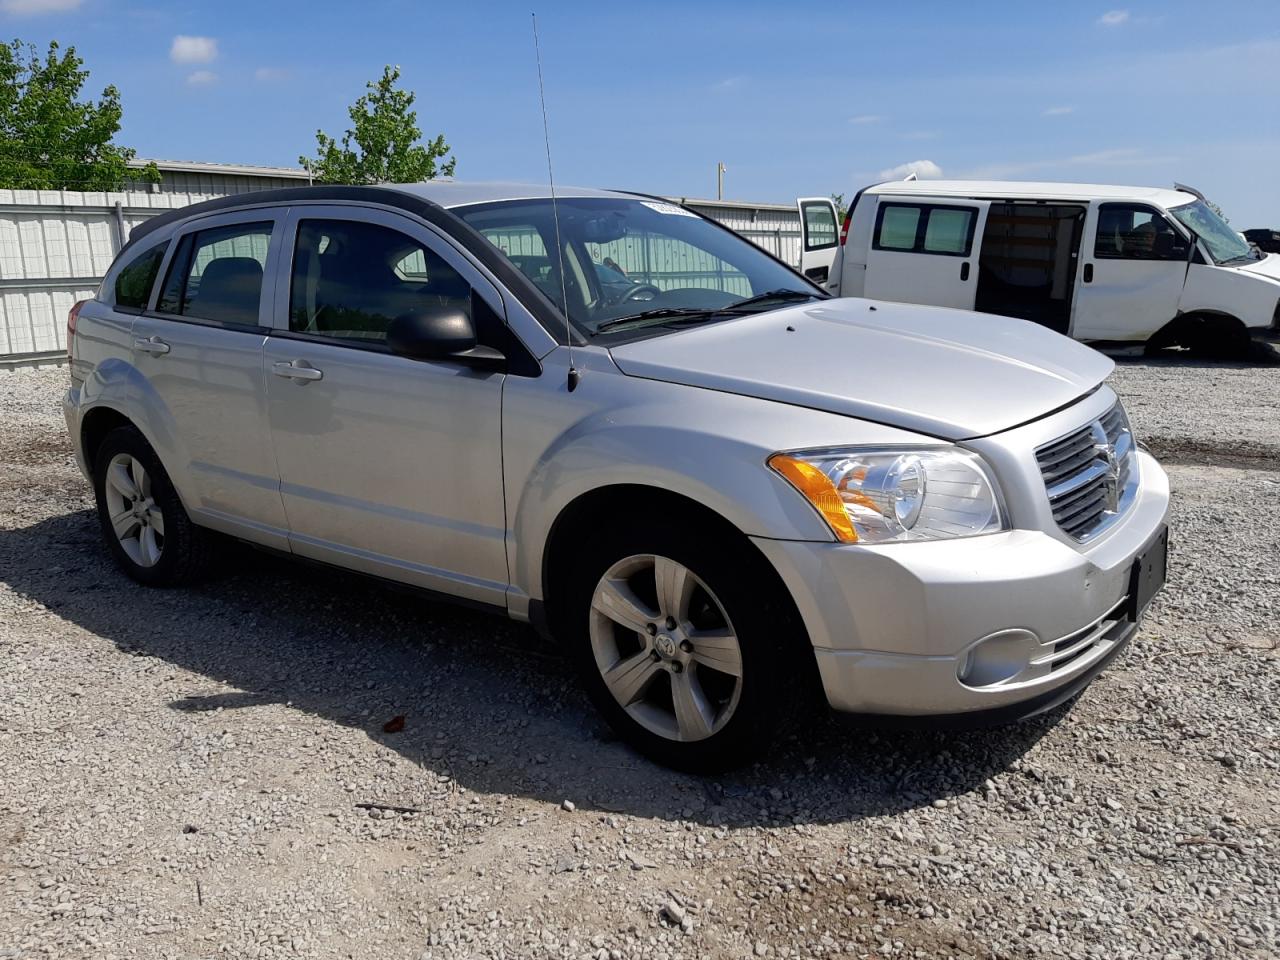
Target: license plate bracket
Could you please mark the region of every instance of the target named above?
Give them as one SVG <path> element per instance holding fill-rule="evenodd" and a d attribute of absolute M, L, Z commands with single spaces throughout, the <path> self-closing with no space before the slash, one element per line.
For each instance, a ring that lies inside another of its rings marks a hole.
<path fill-rule="evenodd" d="M 1167 575 L 1168 543 L 1168 528 L 1164 527 L 1157 536 L 1144 550 L 1133 563 L 1130 580 L 1129 620 L 1137 621 L 1154 596 L 1164 585 Z"/>

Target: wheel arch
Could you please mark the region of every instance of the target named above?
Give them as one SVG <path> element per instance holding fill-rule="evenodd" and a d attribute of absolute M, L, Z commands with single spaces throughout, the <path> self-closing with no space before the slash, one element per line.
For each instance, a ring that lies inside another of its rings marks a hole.
<path fill-rule="evenodd" d="M 680 493 L 641 484 L 611 484 L 582 493 L 567 504 L 551 524 L 542 552 L 540 575 L 542 602 L 535 604 L 537 611 L 531 618 L 539 628 L 554 633 L 563 610 L 563 595 L 569 583 L 569 564 L 566 559 L 572 552 L 573 544 L 583 537 L 600 537 L 618 510 L 618 503 L 625 503 L 629 516 L 658 511 L 696 529 L 705 536 L 722 538 L 730 551 L 772 590 L 782 606 L 781 614 L 792 628 L 787 634 L 795 639 L 793 646 L 807 677 L 820 689 L 816 659 L 805 625 L 794 599 L 774 565 L 737 526 L 718 512 Z"/>

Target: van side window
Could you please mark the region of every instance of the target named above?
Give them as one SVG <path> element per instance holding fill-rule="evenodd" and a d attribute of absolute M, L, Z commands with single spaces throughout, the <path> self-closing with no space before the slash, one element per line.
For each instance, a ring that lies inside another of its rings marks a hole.
<path fill-rule="evenodd" d="M 971 251 L 978 209 L 969 207 L 920 204 L 882 203 L 879 208 L 872 249 L 956 256 L 968 256 Z"/>
<path fill-rule="evenodd" d="M 430 307 L 453 307 L 471 314 L 471 288 L 467 281 L 442 258 L 411 237 L 394 229 L 358 221 L 313 219 L 299 223 L 292 267 L 289 322 L 289 330 L 352 341 L 383 342 L 390 322 L 412 310 Z"/>
<path fill-rule="evenodd" d="M 162 261 L 168 246 L 167 240 L 148 249 L 139 255 L 121 270 L 116 278 L 114 290 L 116 309 L 131 312 L 141 311 L 146 308 Z"/>
<path fill-rule="evenodd" d="M 1103 203 L 1099 208 L 1094 248 L 1094 259 L 1117 259 L 1171 261 L 1184 260 L 1187 254 L 1186 241 L 1158 211 L 1144 205 L 1119 203 Z"/>
<path fill-rule="evenodd" d="M 271 222 L 223 226 L 186 235 L 175 254 L 157 308 L 159 312 L 239 326 L 258 326 L 264 267 L 273 226 Z"/>
<path fill-rule="evenodd" d="M 923 211 L 922 207 L 894 204 L 881 204 L 875 238 L 875 249 L 901 250 L 908 251 L 915 249 L 919 222 Z"/>

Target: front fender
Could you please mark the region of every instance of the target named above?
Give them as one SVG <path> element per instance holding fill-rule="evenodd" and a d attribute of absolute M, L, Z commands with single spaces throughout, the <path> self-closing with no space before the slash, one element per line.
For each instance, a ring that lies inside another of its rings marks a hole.
<path fill-rule="evenodd" d="M 1179 308 L 1182 314 L 1201 313 L 1224 314 L 1237 318 L 1248 328 L 1264 328 L 1272 325 L 1280 295 L 1280 282 L 1244 269 L 1197 264 L 1191 264 Z"/>
<path fill-rule="evenodd" d="M 575 392 L 566 390 L 560 350 L 547 359 L 543 376 L 536 379 L 508 378 L 504 395 L 504 470 L 509 521 L 508 556 L 514 589 L 534 598 L 543 598 L 542 565 L 546 544 L 558 516 L 579 497 L 608 486 L 643 485 L 682 496 L 711 509 L 748 536 L 787 540 L 832 541 L 832 533 L 808 503 L 784 480 L 765 465 L 768 457 L 779 450 L 839 445 L 920 442 L 915 434 L 842 416 L 771 401 L 623 375 L 601 350 L 585 358 L 579 351 L 575 363 L 583 375 Z"/>

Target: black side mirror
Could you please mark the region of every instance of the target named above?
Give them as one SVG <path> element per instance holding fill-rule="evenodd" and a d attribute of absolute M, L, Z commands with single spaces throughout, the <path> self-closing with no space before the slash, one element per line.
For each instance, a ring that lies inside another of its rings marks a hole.
<path fill-rule="evenodd" d="M 398 317 L 388 326 L 386 342 L 392 353 L 414 359 L 427 360 L 450 360 L 475 366 L 492 368 L 500 366 L 506 361 L 501 352 L 489 347 L 479 346 L 476 332 L 468 313 L 459 307 L 442 306 L 415 310 Z"/>

